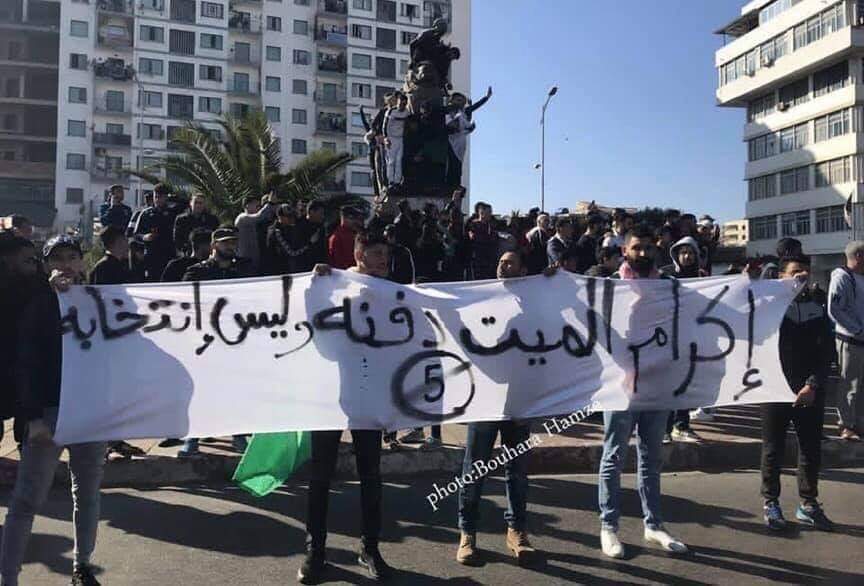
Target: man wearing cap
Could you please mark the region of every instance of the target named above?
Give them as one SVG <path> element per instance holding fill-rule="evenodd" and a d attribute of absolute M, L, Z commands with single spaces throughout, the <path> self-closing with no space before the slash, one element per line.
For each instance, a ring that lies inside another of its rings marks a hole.
<path fill-rule="evenodd" d="M 189 235 L 195 229 L 201 228 L 211 232 L 215 230 L 219 227 L 219 221 L 217 217 L 207 211 L 206 202 L 203 196 L 199 194 L 192 197 L 190 204 L 190 211 L 180 215 L 175 219 L 173 238 L 178 250 L 182 253 L 188 253 L 190 250 Z"/>
<path fill-rule="evenodd" d="M 183 277 L 182 281 L 202 281 L 236 279 L 255 276 L 256 273 L 250 260 L 237 257 L 237 251 L 239 236 L 236 228 L 229 227 L 216 229 L 212 234 L 211 243 L 211 255 L 207 260 L 189 267 Z M 199 454 L 198 439 L 187 438 L 178 453 L 178 457 L 190 457 Z M 232 445 L 236 451 L 244 452 L 247 444 L 245 436 L 237 435 L 232 438 Z"/>
<path fill-rule="evenodd" d="M 354 247 L 356 235 L 363 227 L 364 214 L 359 209 L 349 206 L 343 206 L 340 211 L 340 223 L 328 240 L 328 252 L 329 264 L 334 268 L 345 270 L 355 265 Z"/>
<path fill-rule="evenodd" d="M 100 206 L 100 222 L 103 227 L 113 226 L 120 230 L 125 232 L 132 216 L 132 209 L 124 203 L 124 187 L 118 183 L 109 187 L 109 200 L 104 203 Z"/>
<path fill-rule="evenodd" d="M 20 316 L 14 383 L 18 407 L 16 417 L 27 422 L 15 484 L 8 507 L 0 550 L 0 579 L 3 585 L 16 586 L 31 533 L 34 515 L 43 505 L 53 482 L 56 465 L 64 448 L 68 449 L 74 517 L 74 544 L 72 586 L 99 586 L 90 567 L 90 557 L 94 549 L 99 518 L 100 492 L 106 443 L 98 442 L 59 446 L 52 441 L 58 413 L 60 394 L 62 346 L 61 319 L 56 291 L 66 291 L 70 285 L 83 283 L 83 254 L 77 241 L 65 235 L 53 238 L 46 243 L 43 253 L 50 280 L 40 282 Z"/>
<path fill-rule="evenodd" d="M 153 205 L 142 212 L 133 231 L 135 235 L 140 235 L 146 247 L 145 266 L 147 281 L 158 281 L 167 264 L 176 256 L 176 252 L 173 237 L 176 209 L 168 205 L 170 191 L 165 184 L 157 184 L 154 188 Z"/>

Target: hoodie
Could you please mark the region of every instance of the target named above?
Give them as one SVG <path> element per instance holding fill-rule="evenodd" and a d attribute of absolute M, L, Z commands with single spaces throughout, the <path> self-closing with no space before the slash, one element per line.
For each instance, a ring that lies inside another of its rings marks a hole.
<path fill-rule="evenodd" d="M 673 244 L 670 248 L 670 255 L 672 260 L 672 264 L 662 268 L 661 273 L 668 276 L 674 276 L 686 278 L 693 278 L 705 276 L 700 268 L 702 259 L 699 244 L 693 237 L 685 236 Z M 677 256 L 679 248 L 688 246 L 694 250 L 696 258 L 696 262 L 689 267 L 681 267 L 678 262 Z"/>

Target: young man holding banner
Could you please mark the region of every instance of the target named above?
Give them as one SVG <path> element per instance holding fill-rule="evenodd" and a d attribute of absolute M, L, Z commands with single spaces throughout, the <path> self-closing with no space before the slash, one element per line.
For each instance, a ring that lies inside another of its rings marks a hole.
<path fill-rule="evenodd" d="M 325 546 L 327 534 L 327 514 L 331 479 L 335 470 L 342 430 L 311 431 L 311 456 L 310 460 L 311 476 L 308 493 L 306 529 L 306 557 L 297 574 L 297 578 L 301 583 L 308 584 L 318 583 L 325 568 Z M 361 487 L 362 536 L 358 562 L 368 570 L 373 579 L 381 581 L 391 577 L 392 569 L 382 558 L 378 545 L 382 521 L 382 484 L 380 472 L 380 464 L 382 433 L 380 429 L 352 429 L 351 433 Z M 389 277 L 390 251 L 387 242 L 382 238 L 361 233 L 356 237 L 354 249 L 355 265 L 347 270 L 361 274 L 385 279 Z M 331 267 L 327 265 L 316 265 L 314 272 L 317 278 L 331 275 Z"/>
<path fill-rule="evenodd" d="M 599 476 L 599 500 L 601 524 L 601 547 L 604 554 L 613 558 L 624 558 L 624 547 L 618 538 L 620 477 L 632 431 L 636 428 L 638 457 L 638 491 L 641 500 L 644 519 L 644 541 L 659 544 L 664 550 L 675 553 L 684 553 L 688 551 L 686 545 L 669 534 L 663 527 L 660 506 L 660 476 L 663 459 L 662 443 L 669 414 L 669 410 L 653 410 L 649 411 L 604 411 L 604 441 Z M 652 231 L 640 225 L 625 236 L 624 253 L 625 261 L 613 278 L 630 279 L 657 279 L 662 277 L 655 266 L 657 249 Z"/>

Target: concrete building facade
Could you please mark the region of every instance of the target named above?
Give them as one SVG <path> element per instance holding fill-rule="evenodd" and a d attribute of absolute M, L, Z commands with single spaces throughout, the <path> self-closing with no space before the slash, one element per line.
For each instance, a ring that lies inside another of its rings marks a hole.
<path fill-rule="evenodd" d="M 733 247 L 746 246 L 748 242 L 749 222 L 746 218 L 724 222 L 721 229 L 721 246 Z"/>
<path fill-rule="evenodd" d="M 823 273 L 841 262 L 841 252 L 851 235 L 844 220 L 843 207 L 851 195 L 859 225 L 864 227 L 860 204 L 864 201 L 864 16 L 864 0 L 753 0 L 744 6 L 739 17 L 719 30 L 729 41 L 715 53 L 718 78 L 717 101 L 719 106 L 744 108 L 746 116 L 743 134 L 747 190 L 748 250 L 749 255 L 772 254 L 779 237 L 796 237 L 803 242 L 805 251 L 814 256 L 816 272 Z"/>
<path fill-rule="evenodd" d="M 462 59 L 454 64 L 452 79 L 455 90 L 470 91 L 470 0 L 230 0 L 62 0 L 59 41 L 60 67 L 58 96 L 55 206 L 58 210 L 55 229 L 76 227 L 95 212 L 109 186 L 118 182 L 128 187 L 127 204 L 142 205 L 144 194 L 153 186 L 125 173 L 131 169 L 147 167 L 171 149 L 171 136 L 191 120 L 218 133 L 217 119 L 224 113 L 239 115 L 254 108 L 264 110 L 281 142 L 283 163 L 287 168 L 308 153 L 321 148 L 353 153 L 358 158 L 326 189 L 370 196 L 372 192 L 359 107 L 363 104 L 373 117 L 382 94 L 400 86 L 409 60 L 408 43 L 437 17 L 449 19 L 452 30 L 446 41 L 462 48 Z"/>

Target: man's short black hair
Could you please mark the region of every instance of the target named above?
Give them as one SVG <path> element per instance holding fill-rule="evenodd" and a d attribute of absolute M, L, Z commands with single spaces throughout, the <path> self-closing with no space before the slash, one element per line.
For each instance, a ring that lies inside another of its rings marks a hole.
<path fill-rule="evenodd" d="M 108 225 L 102 229 L 99 235 L 100 241 L 104 249 L 107 250 L 113 246 L 120 238 L 126 238 L 124 231 L 112 225 Z"/>
<path fill-rule="evenodd" d="M 475 204 L 474 209 L 475 213 L 479 214 L 480 210 L 483 208 L 487 208 L 491 210 L 492 206 L 486 202 L 480 201 Z"/>
<path fill-rule="evenodd" d="M 250 203 L 256 201 L 260 202 L 261 198 L 260 196 L 252 195 L 248 195 L 250 196 L 245 196 L 243 199 L 243 203 L 244 207 Z"/>
<path fill-rule="evenodd" d="M 811 260 L 810 256 L 803 254 L 795 254 L 782 257 L 779 262 L 779 272 L 782 273 L 787 270 L 788 265 L 795 263 L 806 266 L 811 266 Z"/>
<path fill-rule="evenodd" d="M 627 233 L 625 243 L 629 243 L 631 239 L 635 238 L 642 239 L 649 239 L 654 240 L 654 234 L 652 229 L 646 224 L 642 223 L 634 227 L 631 231 Z"/>
<path fill-rule="evenodd" d="M 21 214 L 14 213 L 9 216 L 10 217 L 13 228 L 20 228 L 26 225 L 32 225 L 32 221 L 28 217 Z"/>
<path fill-rule="evenodd" d="M 685 213 L 680 215 L 679 219 L 682 220 L 686 220 L 696 222 L 696 217 L 694 214 L 690 213 Z"/>
<path fill-rule="evenodd" d="M 363 231 L 358 233 L 355 239 L 355 251 L 364 251 L 370 247 L 378 245 L 387 246 L 389 249 L 389 244 L 383 235 L 367 231 Z"/>
<path fill-rule="evenodd" d="M 793 238 L 785 237 L 787 238 L 782 238 L 777 242 L 776 251 L 778 257 L 781 258 L 801 255 L 803 246 L 800 240 Z"/>
<path fill-rule="evenodd" d="M 598 257 L 599 262 L 603 263 L 615 257 L 621 255 L 621 249 L 617 247 L 613 246 L 606 246 L 608 247 L 603 247 L 599 250 Z"/>
<path fill-rule="evenodd" d="M 509 250 L 502 253 L 499 257 L 499 262 L 504 255 L 509 254 L 513 254 L 519 261 L 521 267 L 525 267 L 526 263 L 525 257 L 521 251 L 517 250 Z"/>
<path fill-rule="evenodd" d="M 320 210 L 324 210 L 326 206 L 325 207 L 324 203 L 317 199 L 313 199 L 307 206 L 307 212 L 312 212 Z"/>
<path fill-rule="evenodd" d="M 193 250 L 201 246 L 210 246 L 212 237 L 212 232 L 204 228 L 196 228 L 189 233 L 189 242 L 192 246 Z"/>
<path fill-rule="evenodd" d="M 162 183 L 157 183 L 154 187 L 153 191 L 154 195 L 165 195 L 165 196 L 169 195 L 171 191 L 167 185 Z"/>
<path fill-rule="evenodd" d="M 556 230 L 563 227 L 570 226 L 574 226 L 574 220 L 568 216 L 564 216 L 556 219 L 555 224 Z"/>
<path fill-rule="evenodd" d="M 605 220 L 600 214 L 594 213 L 590 213 L 587 217 L 587 226 L 601 225 L 599 226 L 605 225 Z"/>
<path fill-rule="evenodd" d="M 680 210 L 670 208 L 665 211 L 664 216 L 665 219 L 668 220 L 671 218 L 677 218 L 681 216 L 681 214 Z"/>

